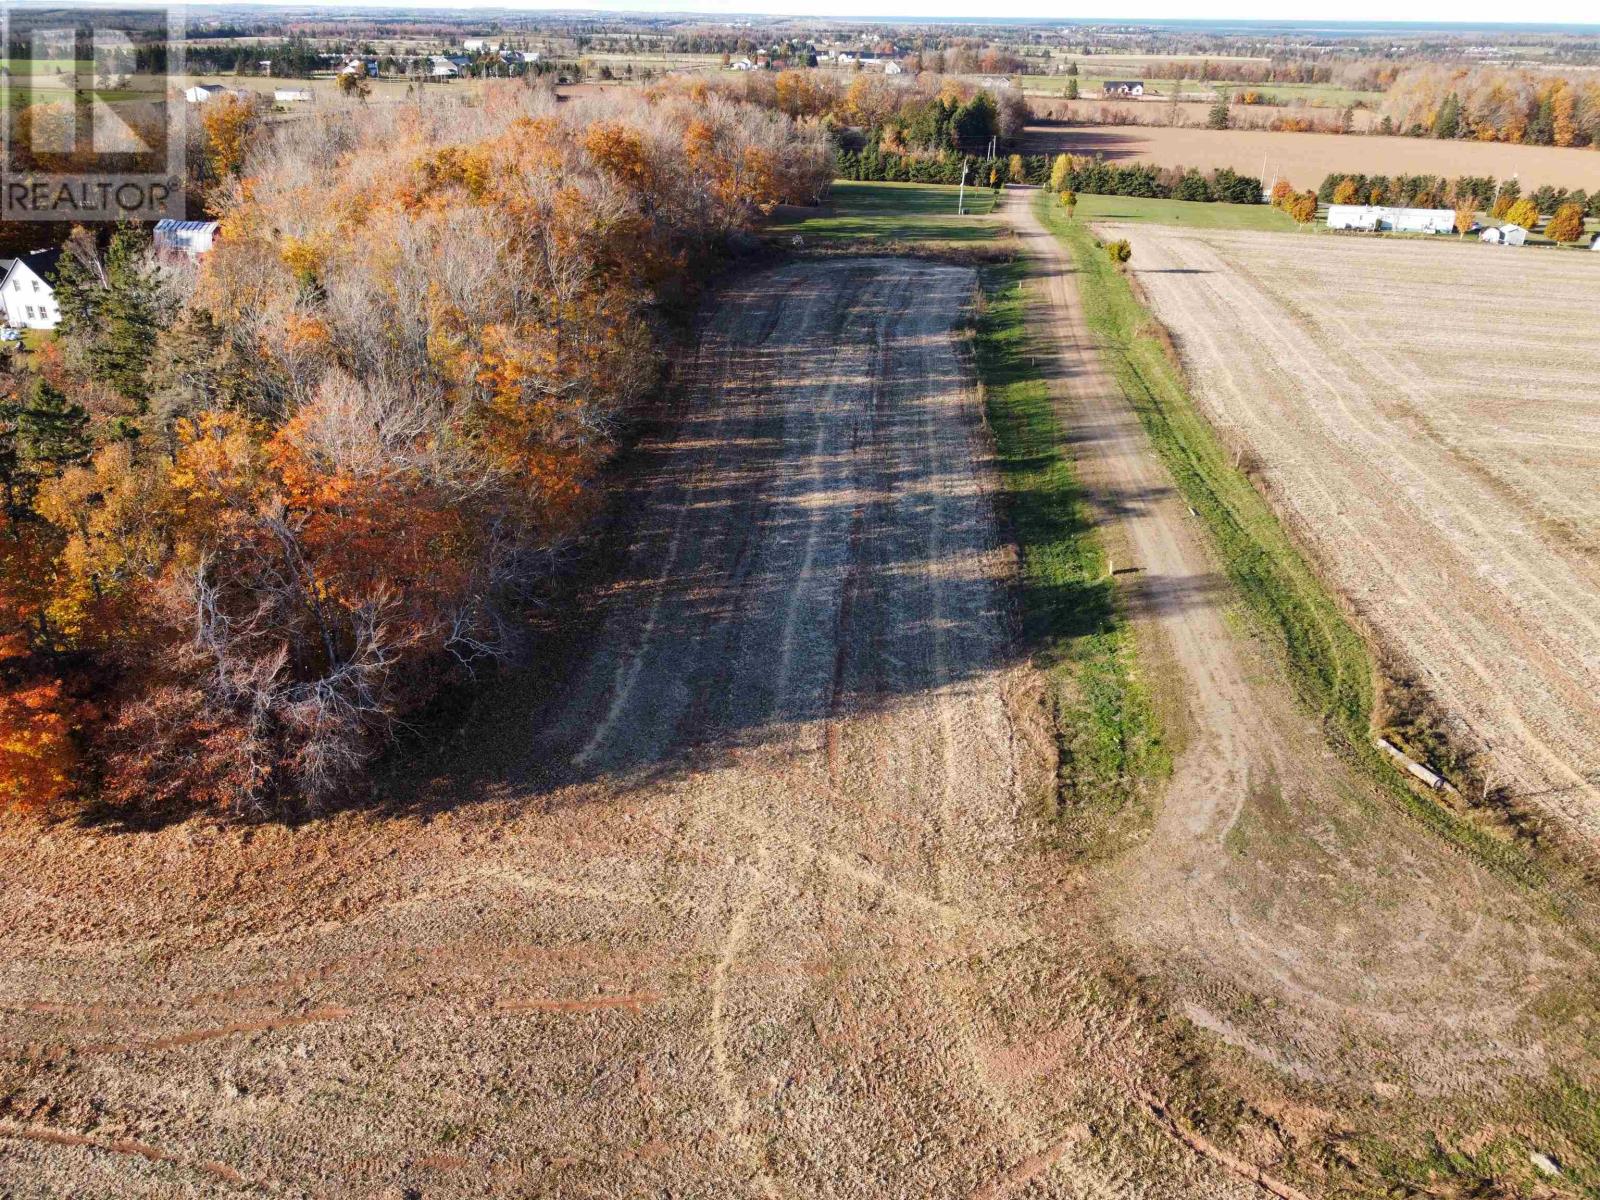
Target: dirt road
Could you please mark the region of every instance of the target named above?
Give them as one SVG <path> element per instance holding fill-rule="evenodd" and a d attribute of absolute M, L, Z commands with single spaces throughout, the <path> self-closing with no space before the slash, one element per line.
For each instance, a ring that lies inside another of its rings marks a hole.
<path fill-rule="evenodd" d="M 1071 919 L 1073 891 L 1027 818 L 1053 767 L 1029 668 L 1016 660 L 1008 586 L 1014 565 L 994 526 L 993 479 L 970 376 L 953 333 L 975 284 L 970 270 L 891 259 L 786 266 L 733 287 L 689 364 L 681 416 L 640 450 L 636 513 L 622 573 L 604 596 L 600 636 L 552 710 L 521 722 L 519 766 L 500 787 L 415 816 L 349 814 L 302 828 L 214 829 L 197 822 L 148 834 L 5 830 L 0 853 L 0 1189 L 15 1197 L 223 1195 L 252 1188 L 285 1196 L 890 1196 L 1225 1197 L 1258 1195 L 1235 1163 L 1217 1165 L 1155 1103 L 1168 1086 L 1133 1007 L 1102 974 L 1093 936 Z"/>
<path fill-rule="evenodd" d="M 1285 1075 L 1368 1091 L 1398 1078 L 1412 1095 L 1470 1097 L 1472 1087 L 1495 1089 L 1512 1077 L 1538 1077 L 1581 1030 L 1541 1026 L 1537 1011 L 1554 997 L 1582 994 L 1594 961 L 1520 894 L 1372 802 L 1370 786 L 1333 758 L 1314 719 L 1295 703 L 1272 656 L 1249 633 L 1192 517 L 1094 346 L 1067 253 L 1033 213 L 1036 190 L 1009 189 L 1002 210 L 1036 264 L 1041 318 L 1055 347 L 1061 425 L 1072 432 L 1079 470 L 1116 563 L 1132 568 L 1123 602 L 1138 617 L 1148 669 L 1186 708 L 1185 739 L 1147 846 L 1106 881 L 1107 900 L 1129 944 L 1172 976 L 1189 1019 Z"/>

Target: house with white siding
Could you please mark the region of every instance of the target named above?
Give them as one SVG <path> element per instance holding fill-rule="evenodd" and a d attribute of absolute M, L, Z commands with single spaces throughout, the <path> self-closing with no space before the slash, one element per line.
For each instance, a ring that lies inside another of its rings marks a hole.
<path fill-rule="evenodd" d="M 53 330 L 59 322 L 60 316 L 52 282 L 56 265 L 62 252 L 58 248 L 32 251 L 14 259 L 0 259 L 0 300 L 3 304 L 6 324 L 14 328 Z"/>

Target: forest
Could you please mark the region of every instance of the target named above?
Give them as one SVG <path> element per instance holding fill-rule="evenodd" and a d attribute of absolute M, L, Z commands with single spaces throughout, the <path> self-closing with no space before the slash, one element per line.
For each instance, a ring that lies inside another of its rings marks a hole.
<path fill-rule="evenodd" d="M 1484 67 L 1461 68 L 1432 65 L 1411 68 L 1399 74 L 1385 96 L 1381 108 L 1388 131 L 1417 136 L 1572 147 L 1600 145 L 1600 78 L 1570 79 L 1564 76 Z"/>
<path fill-rule="evenodd" d="M 526 655 L 526 613 L 594 502 L 594 475 L 613 450 L 620 421 L 658 379 L 666 309 L 688 304 L 718 251 L 779 201 L 815 201 L 831 177 L 829 144 L 819 125 L 692 86 L 558 103 L 547 93 L 512 83 L 487 89 L 482 105 L 353 106 L 274 137 L 251 107 L 224 99 L 207 107 L 204 139 L 220 240 L 198 264 L 157 256 L 141 230 L 73 231 L 58 266 L 59 336 L 28 353 L 6 355 L 0 380 L 0 806 L 138 816 L 196 809 L 247 816 L 319 811 L 351 791 L 394 732 L 438 695 Z"/>

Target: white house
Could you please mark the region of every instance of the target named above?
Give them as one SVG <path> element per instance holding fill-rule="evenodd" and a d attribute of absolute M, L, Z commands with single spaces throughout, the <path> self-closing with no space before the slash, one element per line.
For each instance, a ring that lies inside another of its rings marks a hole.
<path fill-rule="evenodd" d="M 213 248 L 219 225 L 218 221 L 186 221 L 171 219 L 162 219 L 156 223 L 153 233 L 153 244 L 156 250 L 172 253 L 181 253 L 193 258 L 208 252 Z"/>
<path fill-rule="evenodd" d="M 303 102 L 308 102 L 312 100 L 312 94 L 310 90 L 304 89 L 275 89 L 273 94 L 274 102 L 281 104 Z"/>
<path fill-rule="evenodd" d="M 189 103 L 205 103 L 222 94 L 225 90 L 221 84 L 200 84 L 192 86 L 184 90 L 184 98 Z"/>
<path fill-rule="evenodd" d="M 430 74 L 434 79 L 453 78 L 459 76 L 460 70 L 451 60 L 448 56 L 436 55 L 430 57 L 431 70 Z"/>
<path fill-rule="evenodd" d="M 1341 229 L 1441 234 L 1454 232 L 1455 213 L 1449 209 L 1427 209 L 1349 205 L 1331 205 L 1327 220 L 1329 229 Z"/>
<path fill-rule="evenodd" d="M 14 259 L 0 259 L 0 299 L 3 303 L 7 325 L 18 328 L 50 330 L 57 326 L 60 315 L 50 280 L 60 256 L 58 248 L 34 251 Z"/>
<path fill-rule="evenodd" d="M 898 75 L 903 73 L 903 68 L 900 63 L 892 61 L 888 61 L 884 63 L 884 71 L 885 75 Z"/>
<path fill-rule="evenodd" d="M 1480 240 L 1490 244 L 1519 246 L 1525 244 L 1527 236 L 1527 231 L 1521 227 L 1513 224 L 1508 224 L 1500 227 L 1491 226 L 1483 231 L 1480 235 Z"/>
<path fill-rule="evenodd" d="M 1142 81 L 1113 81 L 1107 80 L 1103 86 L 1102 91 L 1104 96 L 1131 96 L 1138 97 L 1144 94 L 1145 88 Z"/>
<path fill-rule="evenodd" d="M 738 71 L 748 71 L 754 69 L 751 61 L 747 58 L 742 58 L 731 63 L 731 69 Z"/>
<path fill-rule="evenodd" d="M 481 38 L 472 38 L 463 40 L 463 49 L 469 53 L 495 52 L 500 50 L 504 44 L 500 41 Z"/>

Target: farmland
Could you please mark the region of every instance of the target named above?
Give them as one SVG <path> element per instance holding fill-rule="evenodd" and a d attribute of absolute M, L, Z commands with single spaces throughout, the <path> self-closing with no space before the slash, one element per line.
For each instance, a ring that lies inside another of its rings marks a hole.
<path fill-rule="evenodd" d="M 1391 137 L 1139 126 L 1062 127 L 1030 126 L 1025 140 L 1027 153 L 1103 154 L 1108 162 L 1143 162 L 1210 169 L 1227 167 L 1250 175 L 1285 176 L 1298 187 L 1314 187 L 1329 173 L 1472 175 L 1517 176 L 1525 189 L 1546 185 L 1593 190 L 1600 187 L 1600 153 L 1539 146 Z"/>
<path fill-rule="evenodd" d="M 1373 627 L 1381 643 L 1398 649 L 1450 715 L 1447 724 L 1490 786 L 1547 818 L 1549 829 L 1592 836 L 1600 831 L 1600 707 L 1593 676 L 1600 659 L 1600 540 L 1600 411 L 1588 347 L 1600 339 L 1600 276 L 1589 254 L 1521 254 L 1514 261 L 1491 248 L 1322 238 L 1309 256 L 1303 242 L 1270 235 L 1106 225 L 1104 233 L 1135 238 L 1134 273 L 1181 348 L 1206 413 L 1231 445 L 1254 462 L 1260 482 L 1338 588 Z"/>

